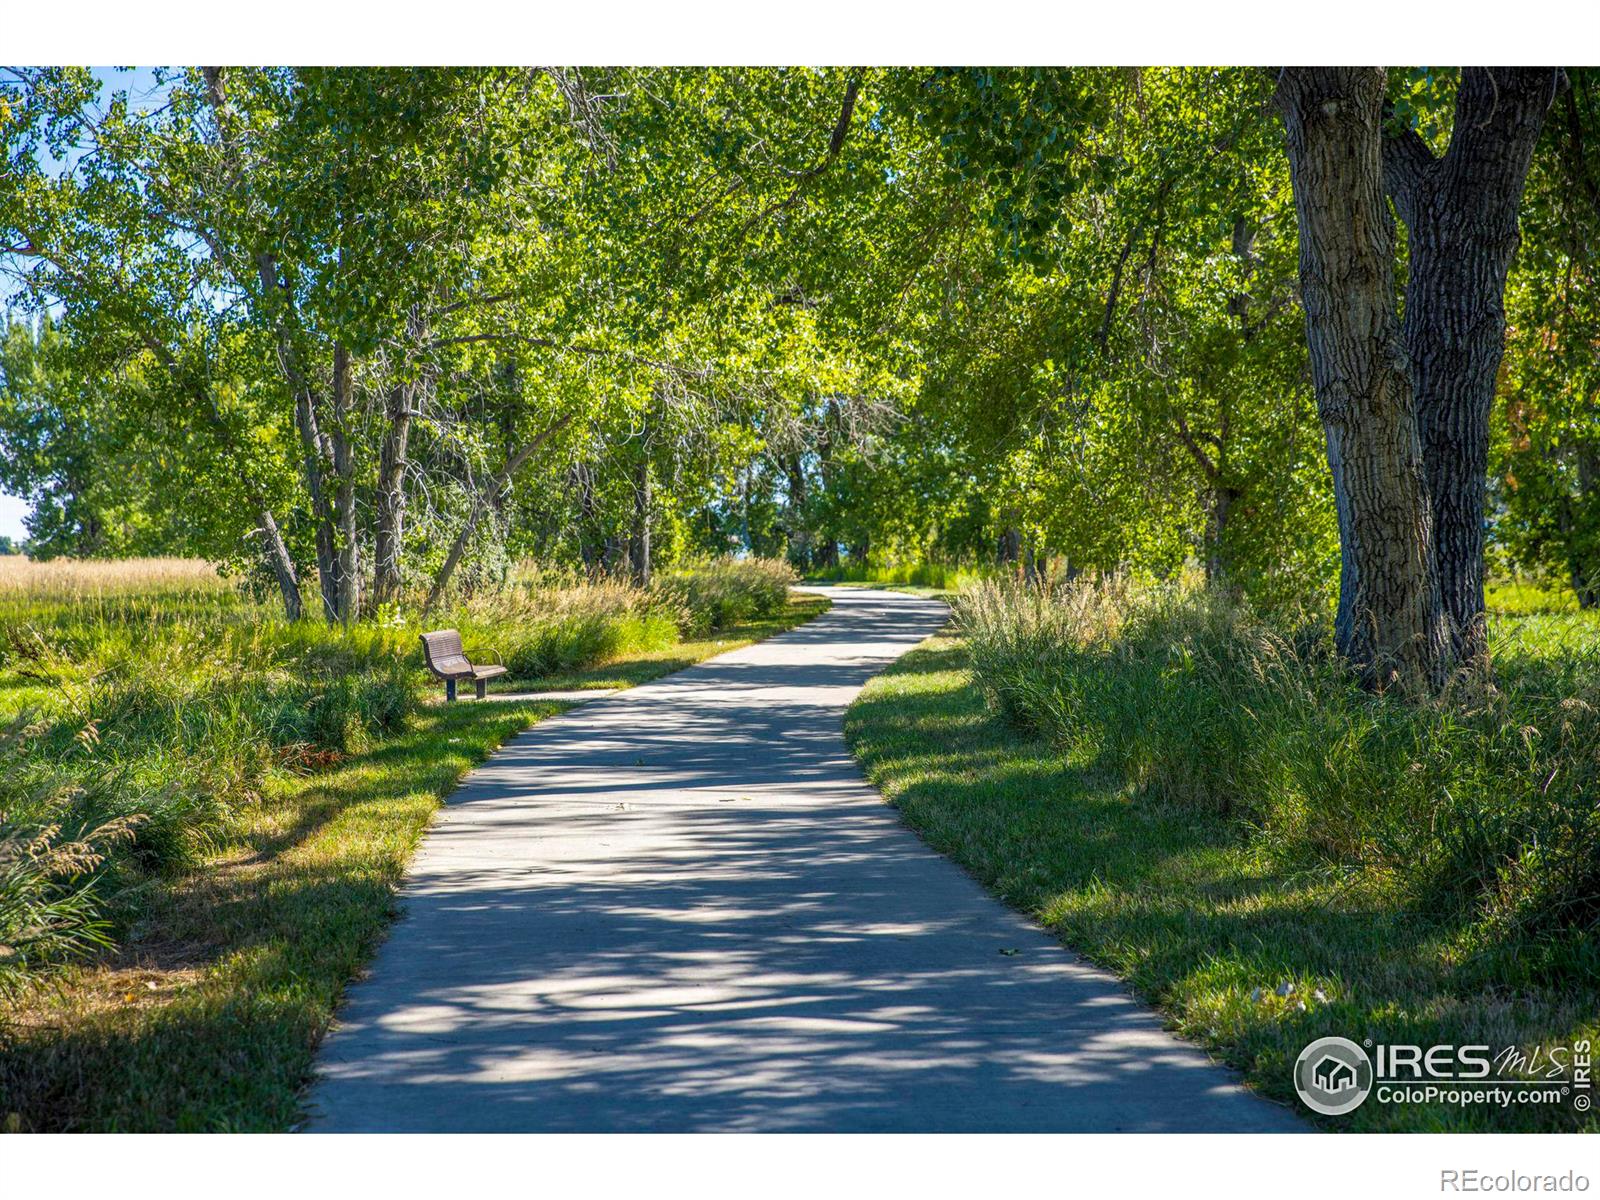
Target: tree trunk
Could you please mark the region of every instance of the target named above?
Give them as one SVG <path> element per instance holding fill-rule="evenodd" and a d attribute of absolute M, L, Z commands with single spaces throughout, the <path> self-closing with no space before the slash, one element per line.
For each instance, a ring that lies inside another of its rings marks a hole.
<path fill-rule="evenodd" d="M 998 563 L 1002 566 L 1014 566 L 1020 561 L 1022 541 L 1020 531 L 1012 526 L 1003 532 L 998 540 Z"/>
<path fill-rule="evenodd" d="M 1383 189 L 1381 126 L 1385 73 L 1377 68 L 1284 68 L 1275 97 L 1285 123 L 1300 242 L 1299 269 L 1314 385 L 1336 497 L 1342 560 L 1336 643 L 1371 685 L 1426 689 L 1440 687 L 1448 670 L 1448 639 L 1432 557 L 1431 519 L 1409 371 L 1400 341 L 1394 286 L 1395 233 Z"/>
<path fill-rule="evenodd" d="M 1233 505 L 1243 495 L 1238 488 L 1225 481 L 1228 471 L 1227 453 L 1230 424 L 1227 404 L 1224 400 L 1219 406 L 1219 435 L 1203 435 L 1214 447 L 1209 453 L 1193 432 L 1181 410 L 1174 410 L 1174 419 L 1180 439 L 1206 480 L 1208 493 L 1205 573 L 1208 584 L 1221 584 L 1229 573 L 1228 553 L 1225 540 L 1228 521 Z M 1238 296 L 1234 298 L 1235 311 L 1243 313 L 1246 308 Z"/>
<path fill-rule="evenodd" d="M 405 487 L 410 429 L 432 382 L 431 374 L 424 372 L 422 377 L 396 385 L 389 393 L 386 406 L 387 427 L 381 448 L 376 503 L 373 604 L 382 605 L 398 601 L 403 585 L 404 538 L 407 501 Z M 407 316 L 407 335 L 412 344 L 420 342 L 426 332 L 417 306 L 413 306 Z"/>
<path fill-rule="evenodd" d="M 1552 69 L 1464 68 L 1459 85 L 1450 148 L 1441 159 L 1411 130 L 1391 131 L 1384 142 L 1385 183 L 1408 230 L 1409 257 L 1403 337 L 1410 364 L 1418 426 L 1432 510 L 1435 568 L 1457 660 L 1485 662 L 1484 531 L 1490 418 L 1505 334 L 1504 286 L 1518 242 L 1517 214 L 1534 147 L 1561 75 Z"/>
<path fill-rule="evenodd" d="M 388 423 L 381 448 L 376 505 L 373 604 L 379 606 L 396 601 L 403 585 L 402 562 L 406 500 L 404 484 L 410 428 L 414 417 L 415 385 L 403 384 L 390 389 L 386 414 Z"/>
<path fill-rule="evenodd" d="M 337 612 L 340 621 L 347 625 L 360 617 L 360 563 L 355 492 L 355 471 L 351 422 L 353 403 L 350 356 L 344 345 L 336 345 L 334 352 L 333 385 L 333 430 L 330 440 L 336 484 L 335 509 L 337 524 Z"/>
<path fill-rule="evenodd" d="M 298 620 L 302 615 L 303 608 L 297 573 L 278 525 L 264 497 L 251 479 L 249 467 L 243 467 L 247 487 L 256 494 L 252 498 L 257 507 L 257 524 L 264 541 L 266 555 L 279 587 L 287 619 Z M 225 67 L 205 66 L 201 69 L 206 85 L 207 102 L 213 113 L 235 186 L 239 185 L 242 169 L 234 138 L 233 122 L 227 110 Z M 264 298 L 272 294 L 270 288 L 276 286 L 276 273 L 269 256 L 262 255 L 257 258 L 258 271 L 264 290 Z M 204 394 L 205 406 L 218 430 L 226 439 L 230 449 L 234 448 L 233 440 L 212 396 L 208 391 Z M 171 371 L 177 366 L 165 351 L 159 355 Z"/>
<path fill-rule="evenodd" d="M 652 576 L 651 511 L 653 496 L 648 446 L 642 451 L 635 468 L 634 493 L 634 518 L 629 550 L 633 579 L 640 588 L 649 588 Z"/>
<path fill-rule="evenodd" d="M 804 513 L 808 498 L 807 483 L 802 462 L 798 453 L 784 456 L 783 463 L 789 486 L 789 499 L 787 519 L 789 538 L 789 556 L 802 571 L 811 567 L 810 540 Z"/>
<path fill-rule="evenodd" d="M 586 463 L 580 462 L 572 465 L 569 471 L 569 489 L 576 494 L 578 511 L 577 526 L 578 549 L 587 574 L 593 575 L 603 564 L 603 551 L 592 536 L 597 528 L 597 506 L 595 494 L 593 469 Z"/>
<path fill-rule="evenodd" d="M 302 600 L 294 565 L 274 516 L 266 506 L 262 504 L 257 513 L 258 530 L 263 539 L 267 560 L 274 573 L 284 605 L 286 619 L 292 621 L 300 619 L 302 612 Z"/>
<path fill-rule="evenodd" d="M 257 261 L 264 301 L 282 306 L 275 317 L 277 336 L 277 354 L 281 370 L 295 400 L 295 419 L 302 446 L 302 467 L 308 491 L 315 534 L 316 561 L 325 621 L 336 621 L 339 612 L 337 578 L 338 566 L 335 545 L 334 516 L 326 484 L 326 473 L 333 463 L 328 441 L 320 428 L 315 392 L 304 369 L 289 324 L 290 299 L 284 292 L 273 257 L 263 252 Z"/>
<path fill-rule="evenodd" d="M 1233 506 L 1239 499 L 1241 494 L 1238 489 L 1228 485 L 1216 484 L 1212 490 L 1207 536 L 1206 578 L 1209 584 L 1224 585 L 1231 575 L 1231 554 L 1226 540 L 1228 523 Z"/>
<path fill-rule="evenodd" d="M 569 414 L 558 420 L 509 457 L 503 467 L 486 486 L 473 495 L 467 518 L 434 580 L 421 612 L 424 617 L 431 613 L 442 596 L 468 544 L 482 514 L 489 505 L 489 498 L 508 488 L 515 473 L 535 451 L 572 420 Z"/>

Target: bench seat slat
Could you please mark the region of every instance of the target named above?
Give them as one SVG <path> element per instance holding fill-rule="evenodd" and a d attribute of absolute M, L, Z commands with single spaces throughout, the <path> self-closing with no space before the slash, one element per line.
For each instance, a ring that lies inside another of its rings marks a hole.
<path fill-rule="evenodd" d="M 508 669 L 500 664 L 475 665 L 465 655 L 462 640 L 457 630 L 449 629 L 420 634 L 425 662 L 430 672 L 447 683 L 447 698 L 454 699 L 455 682 L 471 680 L 478 684 L 478 694 L 483 695 L 483 681 L 506 674 Z"/>

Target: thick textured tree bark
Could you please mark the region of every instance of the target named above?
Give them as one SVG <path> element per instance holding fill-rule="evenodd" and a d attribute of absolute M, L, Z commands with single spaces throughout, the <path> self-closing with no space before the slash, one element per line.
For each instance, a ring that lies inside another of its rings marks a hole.
<path fill-rule="evenodd" d="M 347 625 L 360 617 L 360 563 L 355 492 L 355 477 L 352 429 L 353 393 L 350 356 L 344 345 L 336 345 L 334 352 L 332 399 L 333 427 L 330 437 L 335 484 L 334 506 L 337 525 L 337 584 L 336 605 L 339 620 Z"/>
<path fill-rule="evenodd" d="M 1544 118 L 1558 91 L 1561 73 L 1549 68 L 1463 68 L 1448 151 L 1440 158 L 1411 130 L 1390 130 L 1384 142 L 1385 183 L 1408 230 L 1409 256 L 1402 335 L 1410 364 L 1421 446 L 1432 507 L 1435 568 L 1457 660 L 1485 660 L 1484 529 L 1490 417 L 1505 335 L 1504 287 L 1519 239 L 1517 216 L 1527 172 Z"/>
<path fill-rule="evenodd" d="M 431 586 L 421 614 L 425 617 L 436 607 L 461 559 L 482 515 L 490 506 L 490 499 L 508 489 L 517 470 L 543 445 L 571 421 L 570 414 L 549 426 L 521 448 L 509 456 L 504 466 L 485 486 L 473 495 L 468 515 Z"/>
<path fill-rule="evenodd" d="M 1432 560 L 1431 518 L 1410 377 L 1395 307 L 1395 233 L 1384 193 L 1380 146 L 1385 72 L 1374 68 L 1284 68 L 1275 96 L 1285 124 L 1300 240 L 1299 269 L 1314 385 L 1334 485 L 1343 559 L 1336 633 L 1338 648 L 1374 687 L 1395 683 L 1416 691 L 1441 686 L 1448 669 L 1448 637 Z"/>

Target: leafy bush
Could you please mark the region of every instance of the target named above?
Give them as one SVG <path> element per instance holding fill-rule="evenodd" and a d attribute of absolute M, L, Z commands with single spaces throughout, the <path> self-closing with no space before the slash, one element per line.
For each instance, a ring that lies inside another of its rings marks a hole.
<path fill-rule="evenodd" d="M 1322 639 L 1275 628 L 1228 599 L 1187 582 L 1143 587 L 1115 577 L 1083 580 L 1049 592 L 990 583 L 963 592 L 956 607 L 979 685 L 1005 716 L 1062 747 L 1083 765 L 1123 772 L 1151 801 L 1234 818 L 1260 852 L 1394 893 L 1419 910 L 1459 911 L 1464 904 L 1485 924 L 1543 938 L 1554 968 L 1575 969 L 1600 920 L 1600 629 L 1578 617 L 1496 621 L 1497 686 L 1464 676 L 1439 700 L 1422 703 L 1360 690 Z"/>
<path fill-rule="evenodd" d="M 15 571 L 0 580 L 0 721 L 7 722 L 0 746 L 0 911 L 37 913 L 19 928 L 37 928 L 50 936 L 24 953 L 5 935 L 12 980 L 76 953 L 92 950 L 137 913 L 140 889 L 149 877 L 189 867 L 227 836 L 236 815 L 259 800 L 272 772 L 326 764 L 401 726 L 418 700 L 420 680 L 403 632 L 287 623 L 188 563 L 123 564 L 124 592 L 114 593 L 108 564 L 51 564 L 50 571 Z"/>

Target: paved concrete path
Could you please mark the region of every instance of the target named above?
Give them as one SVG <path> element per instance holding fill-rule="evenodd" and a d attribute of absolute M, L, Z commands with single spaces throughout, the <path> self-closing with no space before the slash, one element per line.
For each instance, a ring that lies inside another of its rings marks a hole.
<path fill-rule="evenodd" d="M 512 702 L 552 701 L 576 704 L 587 703 L 613 694 L 622 689 L 612 688 L 603 689 L 575 689 L 509 693 L 500 693 L 490 692 L 485 696 L 485 701 Z"/>
<path fill-rule="evenodd" d="M 1198 1051 L 1173 1038 L 1109 976 L 1082 963 L 913 836 L 862 779 L 841 735 L 841 713 L 867 679 L 944 623 L 943 605 L 900 593 L 835 587 L 831 612 L 794 631 L 547 720 L 514 739 L 469 777 L 444 809 L 411 867 L 400 920 L 324 1046 L 310 1127 L 330 1131 L 648 1131 L 1265 1130 L 1302 1128 L 1287 1112 L 1247 1093 Z"/>

